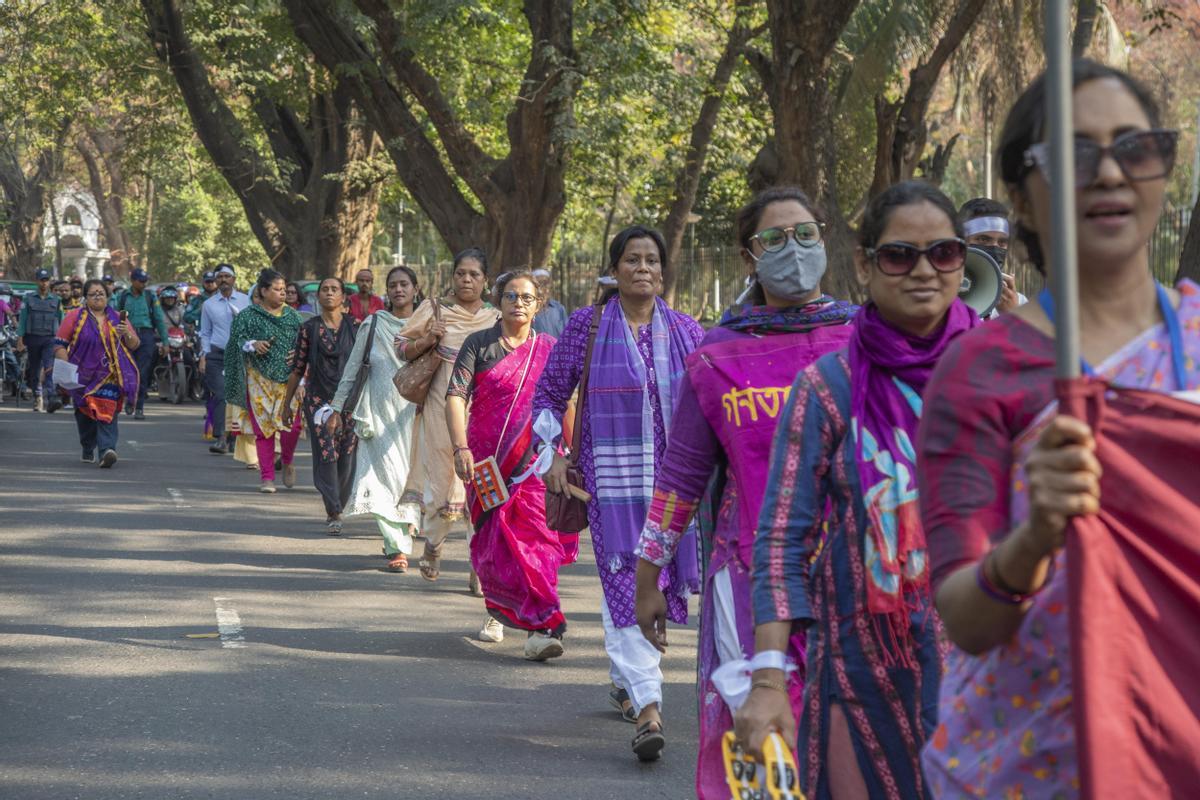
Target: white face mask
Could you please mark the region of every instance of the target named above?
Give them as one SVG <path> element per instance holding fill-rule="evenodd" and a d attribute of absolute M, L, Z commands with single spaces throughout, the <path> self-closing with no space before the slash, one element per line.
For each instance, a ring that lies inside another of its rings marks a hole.
<path fill-rule="evenodd" d="M 780 251 L 764 253 L 756 263 L 756 275 L 759 283 L 765 291 L 778 298 L 789 300 L 798 300 L 809 294 L 818 287 L 827 267 L 827 257 L 823 244 L 817 244 L 811 247 L 802 247 L 791 237 Z"/>

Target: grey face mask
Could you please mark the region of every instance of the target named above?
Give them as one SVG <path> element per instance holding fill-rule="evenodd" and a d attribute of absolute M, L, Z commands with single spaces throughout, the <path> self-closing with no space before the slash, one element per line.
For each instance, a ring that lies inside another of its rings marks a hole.
<path fill-rule="evenodd" d="M 766 292 L 783 299 L 798 300 L 818 287 L 827 265 L 826 251 L 822 243 L 809 247 L 802 247 L 789 237 L 784 248 L 776 252 L 765 252 L 756 263 L 756 278 Z"/>

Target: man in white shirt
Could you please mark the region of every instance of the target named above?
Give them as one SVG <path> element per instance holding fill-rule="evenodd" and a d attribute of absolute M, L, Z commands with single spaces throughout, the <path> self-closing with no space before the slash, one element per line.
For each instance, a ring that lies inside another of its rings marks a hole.
<path fill-rule="evenodd" d="M 209 393 L 208 408 L 217 442 L 208 449 L 215 454 L 224 454 L 232 451 L 232 441 L 227 441 L 225 430 L 224 351 L 229 339 L 231 326 L 234 316 L 250 304 L 249 296 L 235 289 L 235 272 L 230 264 L 220 264 L 216 271 L 218 291 L 203 303 L 201 313 L 200 337 L 201 341 L 201 355 L 199 366 Z"/>

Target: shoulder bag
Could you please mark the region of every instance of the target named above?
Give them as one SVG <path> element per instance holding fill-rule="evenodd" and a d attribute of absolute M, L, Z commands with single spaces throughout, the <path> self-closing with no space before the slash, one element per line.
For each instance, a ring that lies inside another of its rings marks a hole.
<path fill-rule="evenodd" d="M 437 353 L 437 343 L 430 349 L 415 359 L 406 363 L 393 375 L 393 382 L 401 396 L 408 401 L 417 405 L 424 405 L 435 374 L 443 362 Z M 440 304 L 436 298 L 431 298 L 434 323 L 441 321 Z"/>
<path fill-rule="evenodd" d="M 601 305 L 595 305 L 589 331 L 573 426 L 571 449 L 568 459 L 567 478 L 570 489 L 566 494 L 545 491 L 545 507 L 547 527 L 561 533 L 578 533 L 588 526 L 586 492 L 583 488 L 583 477 L 578 465 L 580 454 L 583 408 L 586 401 L 593 352 L 603 309 Z"/>
<path fill-rule="evenodd" d="M 370 358 L 372 350 L 374 337 L 378 321 L 377 315 L 373 314 L 366 341 L 362 360 L 359 365 L 352 388 L 343 408 L 344 412 L 353 414 L 357 409 L 365 386 L 370 374 Z"/>

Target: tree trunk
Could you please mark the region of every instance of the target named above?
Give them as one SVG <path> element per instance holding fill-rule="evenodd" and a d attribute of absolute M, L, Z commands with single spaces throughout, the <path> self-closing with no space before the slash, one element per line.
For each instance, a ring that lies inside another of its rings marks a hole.
<path fill-rule="evenodd" d="M 1099 13 L 1098 0 L 1078 0 L 1076 21 L 1072 37 L 1072 57 L 1077 59 L 1083 57 L 1092 40 L 1096 21 Z"/>
<path fill-rule="evenodd" d="M 141 239 L 141 246 L 139 251 L 135 254 L 128 255 L 127 258 L 134 259 L 144 270 L 149 268 L 148 249 L 150 237 L 153 226 L 156 202 L 156 188 L 153 179 L 147 175 L 145 191 L 145 216 Z M 114 268 L 124 265 L 109 263 Z"/>
<path fill-rule="evenodd" d="M 152 43 L 178 84 L 198 135 L 207 152 L 242 204 L 251 228 L 263 246 L 273 267 L 290 279 L 350 273 L 369 263 L 371 235 L 378 206 L 378 176 L 347 176 L 347 169 L 357 157 L 370 155 L 375 145 L 358 143 L 359 138 L 375 139 L 360 130 L 353 113 L 350 89 L 338 82 L 330 93 L 311 95 L 306 119 L 256 87 L 250 88 L 249 104 L 261 124 L 271 154 L 266 158 L 253 146 L 254 139 L 208 79 L 208 69 L 190 43 L 181 13 L 174 0 L 142 0 Z"/>
<path fill-rule="evenodd" d="M 545 265 L 550 253 L 553 230 L 565 205 L 566 153 L 574 127 L 573 100 L 579 83 L 573 40 L 573 2 L 545 0 L 526 0 L 522 7 L 534 41 L 518 96 L 507 118 L 509 154 L 499 161 L 486 155 L 455 115 L 436 79 L 422 67 L 406 40 L 401 20 L 390 4 L 379 0 L 355 0 L 359 10 L 374 21 L 374 47 L 358 35 L 356 28 L 327 3 L 316 0 L 284 0 L 297 35 L 329 70 L 343 77 L 372 126 L 382 138 L 402 182 L 453 252 L 477 245 L 486 248 L 492 273 L 513 267 Z M 420 104 L 437 135 L 453 175 L 412 109 L 410 97 Z M 459 188 L 459 180 L 471 191 L 484 211 L 480 213 Z"/>
<path fill-rule="evenodd" d="M 818 0 L 768 0 L 767 5 L 772 51 L 769 57 L 749 48 L 745 56 L 761 78 L 774 118 L 773 138 L 757 156 L 752 166 L 751 185 L 755 190 L 774 185 L 795 185 L 806 191 L 823 209 L 831 222 L 826 230 L 829 265 L 825 287 L 840 297 L 854 297 L 859 291 L 853 272 L 852 249 L 841 246 L 851 237 L 844 219 L 836 179 L 837 149 L 834 120 L 833 93 L 830 89 L 831 56 L 840 37 L 861 0 L 846 0 L 837 3 Z"/>
<path fill-rule="evenodd" d="M 111 258 L 119 263 L 128 259 L 131 248 L 131 240 L 123 225 L 123 201 L 118 191 L 123 192 L 123 179 L 119 174 L 114 182 L 111 173 L 106 181 L 103 172 L 116 168 L 118 154 L 110 151 L 106 158 L 100 146 L 115 147 L 114 140 L 89 130 L 86 135 L 80 136 L 76 143 L 76 148 L 82 158 L 89 177 L 89 186 L 96 203 L 98 213 Z"/>
<path fill-rule="evenodd" d="M 692 127 L 690 139 L 684 162 L 676 175 L 674 196 L 662 229 L 667 251 L 663 271 L 663 294 L 668 304 L 673 304 L 678 273 L 679 260 L 686 228 L 694 206 L 708 150 L 723 101 L 734 69 L 745 45 L 754 34 L 745 21 L 752 5 L 747 1 L 739 0 L 735 12 L 735 18 L 728 34 L 725 45 L 706 87 L 700 110 Z"/>
<path fill-rule="evenodd" d="M 892 115 L 882 118 L 877 107 L 877 138 L 878 142 L 875 174 L 870 191 L 871 197 L 894 183 L 912 178 L 923 157 L 928 135 L 928 127 L 925 118 L 943 68 L 978 19 L 988 0 L 959 0 L 953 14 L 930 56 L 910 72 L 909 84 L 904 97 Z M 878 154 L 888 154 L 885 163 Z"/>
<path fill-rule="evenodd" d="M 1200 283 L 1200 198 L 1197 203 L 1192 212 L 1189 225 L 1180 259 L 1179 269 L 1175 281 L 1179 281 L 1186 278 Z"/>
<path fill-rule="evenodd" d="M 43 250 L 42 233 L 46 208 L 46 188 L 56 181 L 62 170 L 62 151 L 70 125 L 68 119 L 63 121 L 55 143 L 35 156 L 33 170 L 27 175 L 17 156 L 11 151 L 0 152 L 0 219 L 3 219 L 3 256 L 8 276 L 15 279 L 30 279 L 42 263 Z"/>
<path fill-rule="evenodd" d="M 61 278 L 65 277 L 63 273 L 63 268 L 62 245 L 61 240 L 62 236 L 55 201 L 51 196 L 51 200 L 48 204 L 55 240 L 55 260 L 56 274 Z"/>

